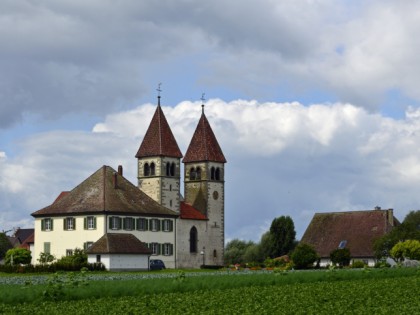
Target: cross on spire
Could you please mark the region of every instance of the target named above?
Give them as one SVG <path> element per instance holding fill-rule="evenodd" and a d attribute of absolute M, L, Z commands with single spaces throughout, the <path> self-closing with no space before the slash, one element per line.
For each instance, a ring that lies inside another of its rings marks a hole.
<path fill-rule="evenodd" d="M 205 93 L 202 93 L 201 99 L 202 103 L 201 107 L 202 105 L 202 113 L 204 113 L 204 108 L 205 104 L 204 106 L 205 97 L 204 99 Z"/>
<path fill-rule="evenodd" d="M 156 89 L 158 93 L 158 106 L 160 106 L 160 97 L 161 99 L 160 92 L 162 91 L 160 87 L 161 87 L 162 83 L 159 83 L 158 86 L 158 88 Z"/>

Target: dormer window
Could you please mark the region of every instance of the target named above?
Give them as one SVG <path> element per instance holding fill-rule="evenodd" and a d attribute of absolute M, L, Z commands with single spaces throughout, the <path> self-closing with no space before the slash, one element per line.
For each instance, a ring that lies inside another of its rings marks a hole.
<path fill-rule="evenodd" d="M 344 249 L 346 247 L 347 241 L 348 240 L 343 240 L 339 243 L 338 248 L 339 249 Z"/>

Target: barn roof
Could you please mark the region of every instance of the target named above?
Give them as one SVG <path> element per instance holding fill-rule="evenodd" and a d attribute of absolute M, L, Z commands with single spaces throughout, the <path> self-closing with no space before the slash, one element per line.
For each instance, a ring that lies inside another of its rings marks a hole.
<path fill-rule="evenodd" d="M 150 249 L 147 248 L 146 244 L 142 242 L 136 237 L 132 234 L 114 233 L 105 234 L 89 248 L 86 252 L 89 254 L 140 254 L 149 255 L 152 253 Z"/>
<path fill-rule="evenodd" d="M 305 232 L 302 238 L 301 242 L 309 244 L 313 246 L 321 257 L 329 257 L 331 251 L 340 247 L 340 245 L 349 249 L 352 257 L 374 257 L 373 245 L 374 241 L 389 232 L 395 225 L 399 224 L 398 220 L 394 218 L 392 209 L 384 210 L 374 210 L 324 213 L 316 213 Z"/>
<path fill-rule="evenodd" d="M 109 166 L 104 165 L 80 184 L 68 193 L 62 194 L 50 205 L 33 213 L 32 216 L 37 217 L 51 215 L 70 215 L 88 213 L 114 213 L 143 215 L 177 217 L 177 213 L 161 205 L 151 198 Z"/>

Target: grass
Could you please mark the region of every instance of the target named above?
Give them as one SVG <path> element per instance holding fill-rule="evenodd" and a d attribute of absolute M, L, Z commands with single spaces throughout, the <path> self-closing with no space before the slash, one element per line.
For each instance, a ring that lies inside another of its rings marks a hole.
<path fill-rule="evenodd" d="M 7 304 L 30 303 L 40 303 L 46 300 L 83 300 L 89 298 L 98 299 L 108 297 L 118 298 L 123 297 L 204 291 L 224 290 L 251 287 L 267 287 L 314 283 L 328 283 L 340 281 L 353 281 L 387 279 L 395 278 L 402 282 L 405 278 L 414 277 L 420 281 L 420 270 L 409 268 L 395 269 L 340 270 L 328 271 L 271 272 L 228 271 L 218 272 L 186 272 L 182 271 L 174 272 L 142 273 L 78 273 L 68 273 L 49 276 L 23 276 L 2 277 L 3 283 L 0 287 L 0 303 Z"/>

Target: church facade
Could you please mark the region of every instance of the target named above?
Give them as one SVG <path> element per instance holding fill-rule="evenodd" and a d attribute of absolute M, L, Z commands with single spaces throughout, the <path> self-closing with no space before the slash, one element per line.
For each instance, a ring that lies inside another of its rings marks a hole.
<path fill-rule="evenodd" d="M 135 186 L 124 178 L 122 167 L 118 167 L 118 172 L 108 166 L 103 166 L 71 191 L 62 193 L 52 204 L 31 214 L 35 219 L 35 243 L 33 257 L 38 258 L 42 252 L 49 252 L 58 258 L 72 254 L 73 248 L 83 248 L 87 250 L 100 239 L 109 234 L 111 238 L 114 233 L 131 234 L 149 248 L 152 259 L 162 259 L 168 268 L 197 268 L 203 265 L 223 265 L 224 243 L 224 204 L 225 188 L 224 167 L 226 160 L 204 112 L 204 105 L 198 124 L 184 157 L 181 152 L 160 105 L 160 96 L 158 96 L 158 105 L 136 155 L 138 180 Z M 181 171 L 184 179 L 183 195 L 181 191 Z"/>

